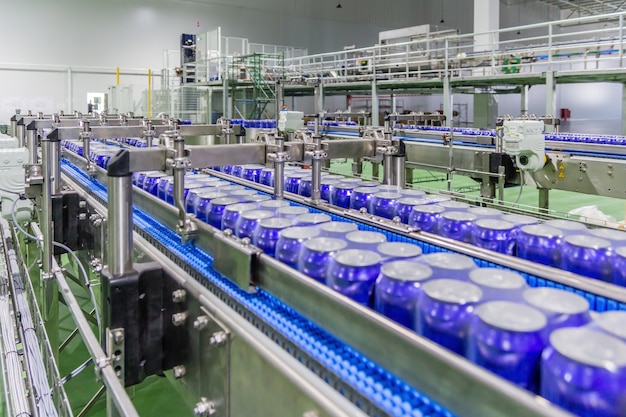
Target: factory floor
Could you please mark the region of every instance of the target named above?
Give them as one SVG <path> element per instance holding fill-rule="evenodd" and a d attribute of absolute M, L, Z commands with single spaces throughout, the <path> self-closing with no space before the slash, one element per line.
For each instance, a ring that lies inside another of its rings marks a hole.
<path fill-rule="evenodd" d="M 190 406 L 184 403 L 168 378 L 154 376 L 146 379 L 141 385 L 127 389 L 141 417 L 158 416 L 176 416 L 191 415 Z M 624 219 L 624 200 L 613 199 L 559 191 L 551 191 L 550 196 L 551 208 L 561 213 L 566 213 L 573 209 L 589 205 L 595 205 L 603 212 L 619 221 Z M 65 388 L 76 416 L 97 391 L 100 385 L 96 382 L 92 365 L 66 383 Z M 60 373 L 62 378 L 88 358 L 88 353 L 80 338 L 75 336 L 67 345 L 61 354 L 61 365 Z M 415 187 L 430 190 L 442 190 L 447 188 L 444 174 L 425 171 L 414 170 Z M 537 207 L 538 195 L 537 190 L 531 187 L 524 187 L 521 194 L 519 186 L 505 189 L 504 201 L 512 202 L 519 198 L 519 204 Z M 452 191 L 462 191 L 470 195 L 478 196 L 477 183 L 466 177 L 454 176 L 451 185 Z M 75 328 L 66 307 L 61 304 L 60 335 L 61 341 L 68 337 Z M 106 416 L 106 401 L 103 394 L 85 415 L 97 417 Z M 342 160 L 331 163 L 330 171 L 351 176 L 351 161 Z M 91 310 L 91 303 L 84 289 L 72 281 L 76 295 L 85 310 Z M 372 164 L 364 163 L 362 177 L 371 178 Z"/>

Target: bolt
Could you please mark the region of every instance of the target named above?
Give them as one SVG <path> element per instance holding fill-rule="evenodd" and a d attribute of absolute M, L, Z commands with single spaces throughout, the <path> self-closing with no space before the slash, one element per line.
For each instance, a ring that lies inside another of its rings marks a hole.
<path fill-rule="evenodd" d="M 172 292 L 172 301 L 175 303 L 183 303 L 186 299 L 186 291 L 183 289 L 179 289 Z"/>
<path fill-rule="evenodd" d="M 200 315 L 202 316 L 197 317 L 193 324 L 195 329 L 200 331 L 204 329 L 208 326 L 209 322 L 209 318 L 205 315 Z"/>
<path fill-rule="evenodd" d="M 245 247 L 245 246 L 249 246 L 251 243 L 251 242 L 250 238 L 246 237 L 241 240 L 241 245 Z"/>
<path fill-rule="evenodd" d="M 87 218 L 87 214 L 85 213 L 80 213 L 78 217 L 79 220 L 82 221 L 86 220 Z"/>
<path fill-rule="evenodd" d="M 215 346 L 219 346 L 225 343 L 227 339 L 227 335 L 224 331 L 220 331 L 212 334 L 209 341 L 210 344 Z"/>
<path fill-rule="evenodd" d="M 187 314 L 183 312 L 184 313 L 177 313 L 172 315 L 172 324 L 175 326 L 179 327 L 185 324 L 186 318 L 187 318 Z"/>
<path fill-rule="evenodd" d="M 202 397 L 200 401 L 195 405 L 194 410 L 194 414 L 197 416 L 209 416 L 215 414 L 216 410 L 214 402 L 210 401 L 205 397 Z"/>
<path fill-rule="evenodd" d="M 186 369 L 184 365 L 173 366 L 173 375 L 175 379 L 179 379 L 185 376 L 186 372 Z"/>
<path fill-rule="evenodd" d="M 85 200 L 81 200 L 80 202 L 79 200 L 79 208 L 85 208 L 87 206 L 87 202 Z"/>
<path fill-rule="evenodd" d="M 115 344 L 121 344 L 124 339 L 124 335 L 122 331 L 121 330 L 117 330 L 113 332 L 113 340 Z"/>

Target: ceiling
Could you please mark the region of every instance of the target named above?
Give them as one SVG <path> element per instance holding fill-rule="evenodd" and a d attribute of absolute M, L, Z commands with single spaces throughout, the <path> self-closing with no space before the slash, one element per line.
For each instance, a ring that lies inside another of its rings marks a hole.
<path fill-rule="evenodd" d="M 561 10 L 561 14 L 563 19 L 585 16 L 591 16 L 626 11 L 626 0 L 505 0 L 504 3 L 508 5 L 516 5 L 532 3 L 542 3 L 556 7 Z"/>

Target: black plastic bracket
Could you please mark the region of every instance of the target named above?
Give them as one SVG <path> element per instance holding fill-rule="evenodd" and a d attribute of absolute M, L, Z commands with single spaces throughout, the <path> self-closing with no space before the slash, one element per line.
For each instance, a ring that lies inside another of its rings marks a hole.
<path fill-rule="evenodd" d="M 74 250 L 78 250 L 79 236 L 78 224 L 79 218 L 79 202 L 80 198 L 77 192 L 71 191 L 65 191 L 52 197 L 52 218 L 54 226 L 54 240 L 63 244 Z M 55 246 L 54 251 L 55 255 L 65 253 L 65 250 Z"/>
<path fill-rule="evenodd" d="M 187 304 L 183 301 L 175 302 L 171 294 L 181 288 L 166 274 L 158 263 L 137 264 L 132 272 L 122 277 L 112 278 L 106 267 L 102 271 L 102 281 L 103 329 L 124 329 L 124 386 L 136 385 L 151 375 L 158 375 L 178 364 L 182 364 L 188 353 L 188 338 L 184 326 L 176 326 L 171 318 L 176 314 L 185 312 Z M 107 335 L 103 334 L 102 340 L 106 340 Z"/>

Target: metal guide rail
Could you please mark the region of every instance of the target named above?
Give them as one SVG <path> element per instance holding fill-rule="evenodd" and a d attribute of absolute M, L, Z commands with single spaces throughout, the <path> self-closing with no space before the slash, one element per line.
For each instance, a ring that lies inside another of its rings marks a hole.
<path fill-rule="evenodd" d="M 279 264 L 269 256 L 260 255 L 258 272 L 262 277 L 258 283 L 263 289 L 253 297 L 269 297 L 276 306 L 285 306 L 263 290 L 286 301 L 300 312 L 320 323 L 349 344 L 368 356 L 374 358 L 389 371 L 400 376 L 409 383 L 447 406 L 451 411 L 471 415 L 495 415 L 499 412 L 511 415 L 556 415 L 561 412 L 544 403 L 539 403 L 526 393 L 456 357 L 392 323 L 367 309 L 353 305 L 326 288 Z M 569 289 L 585 296 L 595 310 L 626 309 L 626 295 L 619 291 L 614 292 L 597 284 L 566 273 L 556 280 L 548 280 L 530 273 L 535 270 L 545 276 L 556 273 L 554 269 L 533 266 L 523 262 L 512 263 L 504 257 L 495 256 L 490 260 L 485 251 L 463 248 L 463 252 L 471 254 L 483 266 L 497 266 L 493 261 L 506 265 L 519 267 L 515 269 L 523 273 L 532 286 L 552 286 Z M 148 238 L 165 253 L 173 254 L 181 239 L 167 227 L 159 226 L 140 212 L 135 211 L 137 225 L 152 237 Z M 424 235 L 420 241 L 396 228 L 395 232 L 367 224 L 367 218 L 359 219 L 362 227 L 373 228 L 386 234 L 390 240 L 409 240 L 419 244 L 426 253 L 451 249 L 451 245 L 443 241 L 441 246 L 429 242 L 430 238 Z M 77 168 L 65 162 L 63 169 L 102 199 L 106 199 L 104 187 L 91 180 Z M 193 249 L 186 248 L 183 257 L 187 271 L 193 265 L 200 265 L 204 268 L 210 268 L 210 256 L 197 247 Z M 372 393 L 372 387 L 367 386 L 368 377 L 360 369 L 349 366 L 340 373 L 357 385 L 365 379 L 365 393 Z M 210 288 L 217 282 L 227 286 L 231 292 L 244 296 L 233 284 L 210 269 L 203 275 L 213 277 L 210 282 L 201 281 Z M 425 377 L 416 375 L 414 369 L 423 369 L 422 375 L 450 375 L 450 386 L 442 387 L 440 381 L 424 381 Z M 492 400 L 469 405 L 461 401 L 467 393 Z M 391 389 L 392 403 L 387 403 L 389 395 L 383 395 L 383 409 L 397 401 Z M 317 328 L 314 340 L 319 344 L 321 329 Z M 341 327 L 338 323 L 351 323 L 352 329 Z M 203 257 L 194 259 L 190 255 L 201 252 Z M 380 340 L 390 341 L 388 345 L 381 346 Z M 169 215 L 175 217 L 174 209 L 170 208 Z M 372 379 L 376 388 L 380 379 Z M 328 307 L 328 311 L 319 308 L 320 304 Z M 151 203 L 149 196 L 145 196 L 147 202 Z M 381 387 L 384 394 L 389 389 Z M 373 398 L 378 398 L 375 389 Z M 144 209 L 154 205 L 146 204 Z M 611 293 L 621 300 L 615 300 Z M 373 344 L 373 337 L 379 341 Z M 156 219 L 160 216 L 151 213 Z M 156 233 L 158 241 L 153 238 Z"/>

